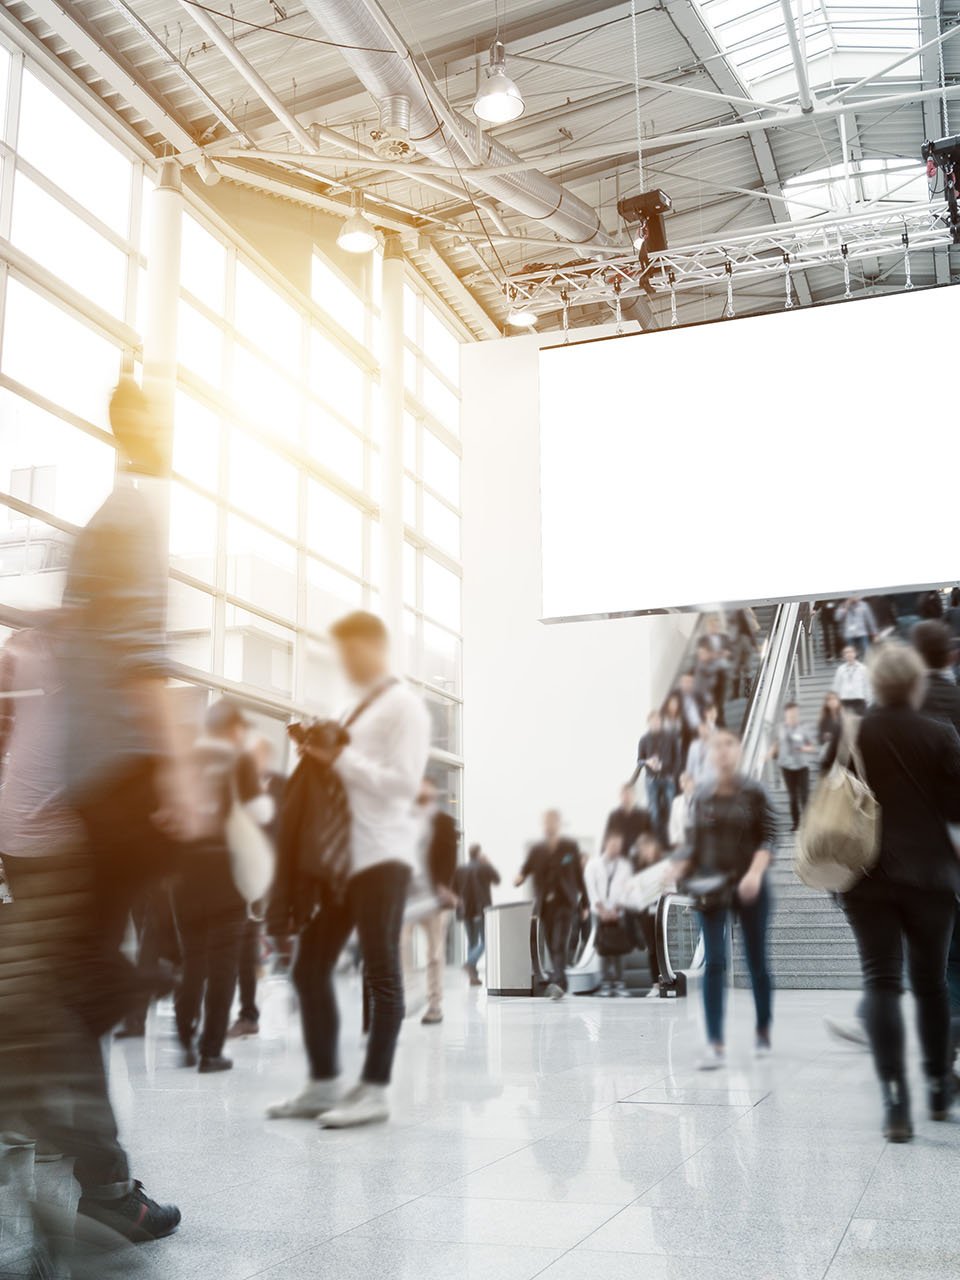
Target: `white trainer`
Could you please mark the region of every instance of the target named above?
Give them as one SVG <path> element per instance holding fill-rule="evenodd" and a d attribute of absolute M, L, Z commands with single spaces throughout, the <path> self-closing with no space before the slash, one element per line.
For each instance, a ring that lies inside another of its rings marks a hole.
<path fill-rule="evenodd" d="M 343 1099 L 343 1087 L 338 1079 L 323 1081 L 310 1081 L 298 1095 L 290 1099 L 271 1104 L 267 1109 L 266 1114 L 269 1119 L 315 1119 L 336 1107 Z"/>
<path fill-rule="evenodd" d="M 698 1064 L 698 1069 L 702 1071 L 710 1071 L 719 1069 L 725 1067 L 725 1056 L 723 1048 L 712 1044 L 707 1046 L 704 1054 Z"/>
<path fill-rule="evenodd" d="M 340 1105 L 319 1115 L 319 1123 L 322 1128 L 341 1129 L 383 1122 L 389 1120 L 389 1106 L 386 1086 L 361 1082 L 345 1096 Z"/>
<path fill-rule="evenodd" d="M 551 983 L 547 985 L 545 993 L 547 997 L 555 1001 L 563 1000 L 565 994 L 562 988 L 557 983 Z"/>

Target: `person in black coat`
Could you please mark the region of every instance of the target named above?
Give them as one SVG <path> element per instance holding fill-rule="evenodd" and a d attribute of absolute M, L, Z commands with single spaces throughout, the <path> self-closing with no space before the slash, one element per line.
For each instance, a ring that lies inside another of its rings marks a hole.
<path fill-rule="evenodd" d="M 417 807 L 423 826 L 423 855 L 424 867 L 435 902 L 435 907 L 419 917 L 417 921 L 424 930 L 427 947 L 427 1007 L 421 1018 L 422 1024 L 431 1025 L 442 1023 L 443 975 L 448 929 L 452 908 L 457 904 L 453 886 L 459 850 L 459 830 L 452 816 L 440 808 L 437 788 L 430 778 L 424 777 L 417 800 Z M 402 949 L 405 955 L 410 955 L 410 937 L 414 921 L 404 924 Z"/>
<path fill-rule="evenodd" d="M 482 985 L 476 966 L 485 951 L 485 927 L 484 910 L 492 904 L 492 887 L 500 883 L 499 873 L 483 852 L 479 843 L 470 845 L 468 862 L 458 867 L 454 873 L 453 888 L 458 904 L 458 917 L 462 920 L 467 938 L 467 954 L 464 968 L 472 986 Z"/>
<path fill-rule="evenodd" d="M 518 888 L 531 876 L 534 882 L 535 912 L 539 916 L 549 955 L 551 968 L 546 994 L 557 1001 L 568 991 L 566 971 L 573 925 L 578 914 L 589 913 L 589 899 L 584 878 L 580 849 L 575 841 L 561 836 L 561 816 L 558 810 L 548 810 L 544 817 L 544 839 L 531 847 L 515 882 Z"/>
<path fill-rule="evenodd" d="M 676 791 L 676 780 L 681 767 L 679 734 L 664 729 L 660 712 L 654 709 L 648 716 L 648 729 L 638 743 L 636 768 L 631 782 L 636 780 L 642 771 L 646 771 L 645 781 L 648 806 L 654 831 L 663 846 L 668 842 L 668 826 L 670 811 Z"/>
<path fill-rule="evenodd" d="M 911 985 L 917 1007 L 918 1029 L 929 1088 L 930 1113 L 934 1120 L 947 1119 L 952 1095 L 949 998 L 946 978 L 947 958 L 953 934 L 960 879 L 960 864 L 947 825 L 960 820 L 960 737 L 954 727 L 920 713 L 925 691 L 925 668 L 914 649 L 892 640 L 876 650 L 871 665 L 876 704 L 861 721 L 858 742 L 865 778 L 882 811 L 879 857 L 871 872 L 841 898 L 857 940 L 865 989 L 864 1015 L 884 1099 L 886 1137 L 902 1143 L 913 1136 L 904 1059 L 904 1032 L 900 1002 L 905 941 Z"/>
<path fill-rule="evenodd" d="M 622 839 L 622 848 L 625 855 L 629 856 L 639 837 L 652 831 L 652 825 L 649 811 L 637 805 L 634 787 L 628 783 L 621 787 L 620 804 L 608 814 L 600 847 L 605 847 L 608 837 L 612 834 L 619 834 Z"/>
<path fill-rule="evenodd" d="M 928 669 L 926 695 L 921 709 L 924 714 L 949 724 L 960 734 L 960 690 L 955 681 L 952 666 L 952 649 L 953 639 L 948 624 L 925 620 L 914 626 L 911 639 Z M 948 959 L 947 978 L 951 1012 L 951 1029 L 954 1059 L 960 1046 L 960 903 L 958 903 Z"/>

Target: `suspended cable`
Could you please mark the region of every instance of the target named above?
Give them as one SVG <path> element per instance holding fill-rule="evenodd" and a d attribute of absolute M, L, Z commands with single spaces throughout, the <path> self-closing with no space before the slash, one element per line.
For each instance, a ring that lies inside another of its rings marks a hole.
<path fill-rule="evenodd" d="M 645 189 L 642 146 L 643 135 L 642 128 L 639 44 L 638 21 L 635 0 L 631 0 L 631 15 L 634 79 L 635 117 L 637 140 L 637 153 L 639 185 L 641 192 Z"/>
<path fill-rule="evenodd" d="M 188 5 L 230 23 L 239 23 L 245 27 L 294 40 L 298 40 L 331 48 L 382 54 L 392 54 L 401 58 L 409 55 L 402 55 L 392 48 L 378 48 L 346 44 L 317 37 L 283 30 L 276 24 L 260 24 L 200 3 L 199 0 L 183 0 Z"/>

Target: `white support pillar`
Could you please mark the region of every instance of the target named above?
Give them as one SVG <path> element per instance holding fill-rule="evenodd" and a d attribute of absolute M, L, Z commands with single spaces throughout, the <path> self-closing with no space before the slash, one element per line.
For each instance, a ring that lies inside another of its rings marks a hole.
<path fill-rule="evenodd" d="M 158 416 L 168 431 L 172 431 L 177 355 L 177 315 L 180 281 L 181 229 L 182 197 L 179 165 L 169 158 L 162 163 L 157 185 L 152 195 L 152 217 L 151 240 L 148 251 L 146 320 L 143 338 L 144 388 L 154 402 Z"/>
<path fill-rule="evenodd" d="M 399 236 L 388 235 L 384 246 L 381 303 L 381 338 L 382 346 L 381 391 L 380 526 L 381 550 L 381 604 L 383 620 L 391 632 L 395 657 L 399 663 L 403 645 L 403 438 L 404 416 L 404 341 L 403 318 L 404 258 Z"/>

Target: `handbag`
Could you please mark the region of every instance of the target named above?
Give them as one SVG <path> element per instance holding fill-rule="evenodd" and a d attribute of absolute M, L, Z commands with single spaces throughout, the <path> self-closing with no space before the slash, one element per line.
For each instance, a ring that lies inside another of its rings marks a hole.
<path fill-rule="evenodd" d="M 595 939 L 595 951 L 602 957 L 612 957 L 628 955 L 635 947 L 635 941 L 621 918 L 615 921 L 602 921 L 598 923 Z"/>
<path fill-rule="evenodd" d="M 855 729 L 846 721 L 835 765 L 817 787 L 804 813 L 798 834 L 794 866 L 798 878 L 809 887 L 830 892 L 846 892 L 871 871 L 879 855 L 880 833 L 880 806 L 866 782 L 863 762 L 854 739 Z M 848 767 L 852 759 L 856 774 Z"/>
<path fill-rule="evenodd" d="M 267 835 L 240 801 L 236 788 L 236 779 L 231 776 L 231 802 L 224 828 L 225 837 L 230 856 L 231 872 L 235 887 L 248 906 L 248 912 L 254 903 L 266 897 L 272 884 L 275 870 L 275 851 Z"/>
<path fill-rule="evenodd" d="M 694 908 L 703 913 L 707 913 L 730 908 L 734 902 L 735 882 L 730 873 L 710 873 L 692 876 L 683 882 L 680 887 L 682 892 L 693 899 Z"/>

